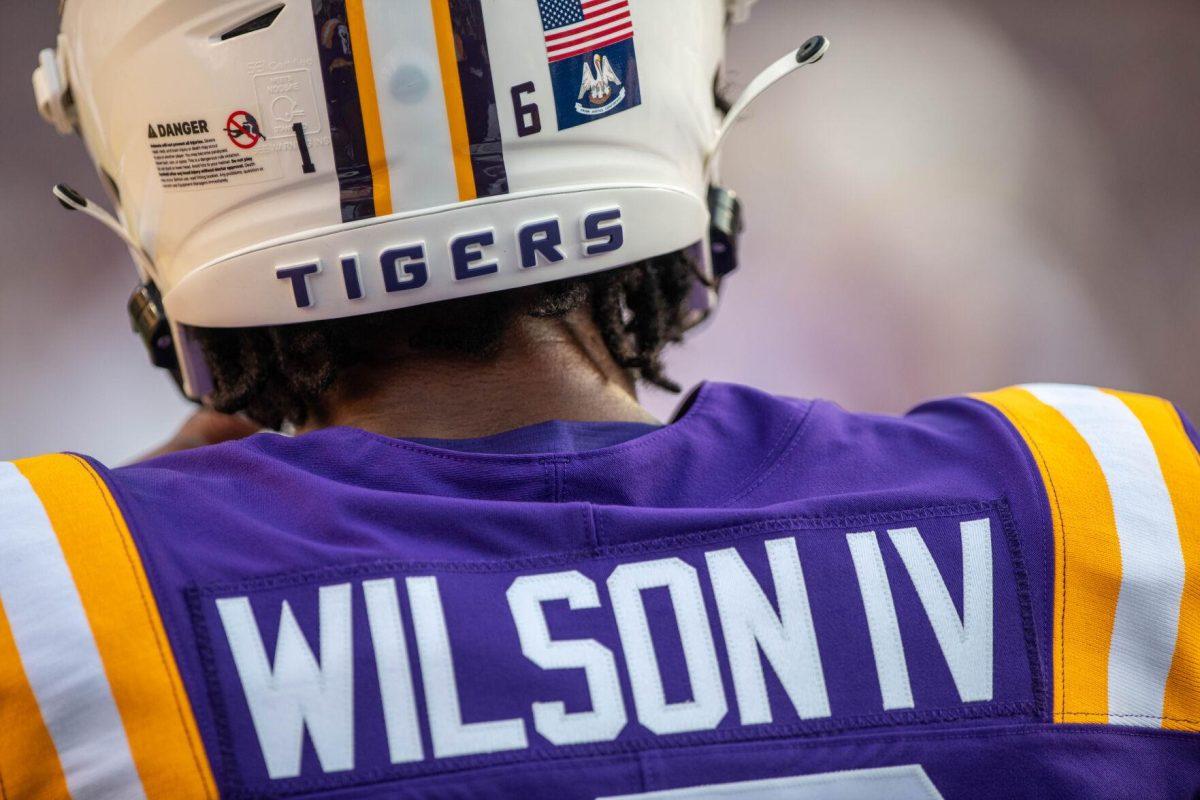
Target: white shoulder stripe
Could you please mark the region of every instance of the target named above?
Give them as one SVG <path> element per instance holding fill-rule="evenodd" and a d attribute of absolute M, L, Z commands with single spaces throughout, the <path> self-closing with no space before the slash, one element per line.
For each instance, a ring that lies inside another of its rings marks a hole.
<path fill-rule="evenodd" d="M 9 622 L 26 676 L 56 749 L 71 797 L 128 800 L 145 797 L 129 746 L 82 603 L 54 530 L 32 486 L 13 464 L 0 461 L 0 602 Z"/>
<path fill-rule="evenodd" d="M 1041 384 L 1024 387 L 1042 402 L 1058 410 L 1087 442 L 1105 477 L 1112 500 L 1121 562 L 1121 578 L 1109 655 L 1108 682 L 1108 712 L 1111 719 L 1122 724 L 1158 727 L 1161 723 L 1166 682 L 1175 649 L 1185 571 L 1175 513 L 1154 446 L 1138 418 L 1120 398 L 1092 387 Z"/>

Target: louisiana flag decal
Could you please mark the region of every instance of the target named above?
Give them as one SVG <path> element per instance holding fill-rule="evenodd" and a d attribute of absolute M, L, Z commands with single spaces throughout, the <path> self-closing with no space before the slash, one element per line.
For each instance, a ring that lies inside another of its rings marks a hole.
<path fill-rule="evenodd" d="M 641 101 L 634 45 L 634 28 L 627 0 L 538 0 L 555 98 L 558 128 L 562 130 L 611 115 L 638 105 Z"/>

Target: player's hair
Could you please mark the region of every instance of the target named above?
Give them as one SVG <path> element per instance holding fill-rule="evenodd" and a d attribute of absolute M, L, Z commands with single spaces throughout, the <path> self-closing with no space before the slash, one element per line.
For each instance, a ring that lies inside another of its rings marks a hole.
<path fill-rule="evenodd" d="M 319 410 L 324 395 L 349 368 L 380 366 L 408 351 L 448 353 L 486 360 L 497 354 L 507 327 L 520 315 L 555 319 L 579 308 L 588 308 L 614 361 L 637 378 L 674 392 L 680 388 L 663 373 L 662 352 L 667 345 L 682 340 L 693 269 L 682 251 L 596 275 L 368 315 L 310 323 L 234 329 L 200 328 L 195 331 L 213 376 L 212 405 L 225 413 L 243 412 L 266 427 L 278 429 L 285 423 L 301 425 Z"/>
<path fill-rule="evenodd" d="M 546 318 L 561 317 L 578 308 L 588 308 L 614 361 L 636 378 L 676 393 L 680 388 L 665 375 L 661 354 L 668 345 L 683 340 L 694 271 L 686 253 L 680 251 L 595 275 L 405 309 L 319 322 L 248 328 L 197 328 L 196 334 L 213 377 L 212 406 L 226 413 L 242 412 L 269 428 L 278 429 L 286 423 L 302 425 L 320 409 L 323 397 L 345 371 L 360 366 L 379 365 L 397 357 L 395 348 L 383 343 L 398 342 L 410 351 L 455 354 L 486 360 L 496 355 L 509 324 L 521 315 Z M 724 114 L 731 107 L 714 79 L 714 104 Z"/>

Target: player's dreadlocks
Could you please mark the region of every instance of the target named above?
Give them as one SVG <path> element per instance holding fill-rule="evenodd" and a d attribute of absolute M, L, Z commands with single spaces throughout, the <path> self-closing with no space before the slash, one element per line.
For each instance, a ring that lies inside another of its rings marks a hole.
<path fill-rule="evenodd" d="M 674 392 L 680 388 L 664 375 L 661 357 L 666 345 L 682 340 L 693 271 L 684 253 L 674 253 L 592 276 L 369 315 L 309 323 L 250 328 L 196 330 L 213 378 L 212 404 L 223 413 L 243 412 L 262 424 L 277 429 L 285 423 L 302 424 L 319 408 L 323 396 L 343 372 L 355 366 L 370 366 L 392 356 L 380 343 L 397 342 L 413 351 L 452 353 L 486 360 L 497 353 L 507 326 L 518 316 L 561 317 L 576 309 L 588 307 L 605 343 L 617 364 L 641 379 Z"/>

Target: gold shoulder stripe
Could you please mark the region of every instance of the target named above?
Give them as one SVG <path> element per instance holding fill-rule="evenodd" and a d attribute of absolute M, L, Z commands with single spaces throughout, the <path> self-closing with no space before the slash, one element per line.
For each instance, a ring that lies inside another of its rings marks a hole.
<path fill-rule="evenodd" d="M 16 466 L 33 487 L 51 523 L 83 605 L 146 795 L 150 798 L 217 798 L 217 793 L 186 692 L 184 688 L 135 543 L 105 483 L 83 459 L 66 455 L 52 455 L 16 462 Z"/>

